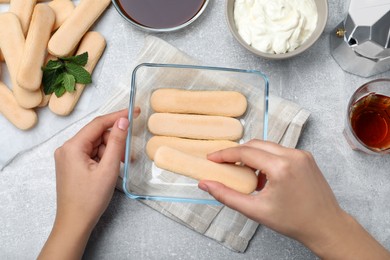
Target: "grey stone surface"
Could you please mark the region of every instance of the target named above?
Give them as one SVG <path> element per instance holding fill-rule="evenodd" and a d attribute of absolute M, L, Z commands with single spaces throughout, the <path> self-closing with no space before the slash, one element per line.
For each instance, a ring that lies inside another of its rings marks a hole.
<path fill-rule="evenodd" d="M 369 79 L 348 74 L 341 70 L 330 55 L 329 40 L 329 32 L 344 18 L 347 8 L 345 1 L 329 0 L 329 19 L 325 32 L 316 44 L 306 52 L 295 58 L 284 61 L 270 61 L 257 58 L 240 46 L 229 33 L 224 14 L 224 0 L 211 1 L 204 14 L 189 27 L 179 32 L 155 35 L 167 41 L 208 65 L 259 69 L 269 76 L 272 92 L 297 103 L 309 110 L 312 114 L 302 135 L 298 147 L 312 152 L 343 208 L 357 218 L 367 230 L 387 248 L 390 249 L 390 212 L 389 208 L 390 188 L 390 163 L 389 156 L 370 156 L 351 150 L 342 135 L 346 105 L 350 96 L 356 88 Z M 246 252 L 242 254 L 234 253 L 215 242 L 196 233 L 181 225 L 176 223 L 138 202 L 126 198 L 122 193 L 116 192 L 110 205 L 92 234 L 85 253 L 85 259 L 316 259 L 314 255 L 299 243 L 276 233 L 264 227 L 259 228 Z M 39 146 L 16 157 L 0 174 L 0 259 L 32 259 L 36 257 L 49 234 L 55 215 L 55 174 L 53 154 L 54 150 L 75 133 L 92 118 L 87 117 Z M 118 77 L 125 74 L 142 45 L 145 33 L 136 29 L 125 23 L 112 6 L 106 14 L 113 25 L 113 30 L 122 29 L 126 40 L 120 44 L 110 41 L 108 47 L 112 51 L 123 53 L 122 59 L 112 63 L 112 77 L 106 80 L 107 86 L 114 84 Z M 389 77 L 387 72 L 372 78 Z M 9 144 L 2 144 L 2 149 L 6 149 Z"/>

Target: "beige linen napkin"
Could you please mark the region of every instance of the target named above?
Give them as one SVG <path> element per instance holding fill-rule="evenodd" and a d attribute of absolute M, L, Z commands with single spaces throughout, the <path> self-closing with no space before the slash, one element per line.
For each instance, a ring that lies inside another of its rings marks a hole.
<path fill-rule="evenodd" d="M 202 234 L 215 240 L 234 251 L 240 252 L 244 252 L 247 247 L 257 228 L 258 224 L 235 211 L 223 206 L 204 205 L 187 203 L 176 203 L 149 201 L 142 201 L 142 202 L 172 219 Z M 131 73 L 134 67 L 139 64 L 144 62 L 165 63 L 192 64 L 199 64 L 199 62 L 160 39 L 153 36 L 148 36 L 145 40 L 145 44 L 139 55 L 137 62 L 130 68 L 129 73 L 124 81 L 119 83 L 118 89 L 115 93 L 100 110 L 99 113 L 104 114 L 128 107 Z M 269 122 L 268 139 L 289 147 L 295 147 L 298 141 L 303 126 L 308 118 L 310 113 L 294 103 L 271 95 L 269 107 Z M 122 189 L 121 176 L 118 180 L 118 189 Z"/>

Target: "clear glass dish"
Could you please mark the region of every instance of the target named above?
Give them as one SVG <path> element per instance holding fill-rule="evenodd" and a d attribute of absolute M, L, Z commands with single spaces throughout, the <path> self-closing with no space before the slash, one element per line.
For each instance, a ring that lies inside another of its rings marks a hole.
<path fill-rule="evenodd" d="M 244 134 L 238 143 L 243 143 L 255 138 L 265 140 L 267 139 L 268 114 L 268 101 L 269 85 L 267 77 L 261 71 L 229 68 L 175 64 L 144 63 L 137 66 L 132 73 L 129 108 L 129 115 L 130 125 L 127 139 L 123 183 L 123 190 L 129 198 L 175 202 L 188 202 L 206 204 L 218 204 L 218 202 L 206 192 L 200 190 L 197 186 L 198 181 L 190 178 L 157 168 L 147 155 L 145 147 L 152 134 L 148 131 L 147 122 L 150 115 L 154 112 L 150 106 L 150 95 L 158 88 L 174 88 L 192 90 L 231 90 L 238 91 L 247 97 L 248 107 L 244 115 L 238 118 L 244 127 Z M 133 111 L 136 106 L 141 107 L 141 114 L 137 119 L 133 119 Z"/>

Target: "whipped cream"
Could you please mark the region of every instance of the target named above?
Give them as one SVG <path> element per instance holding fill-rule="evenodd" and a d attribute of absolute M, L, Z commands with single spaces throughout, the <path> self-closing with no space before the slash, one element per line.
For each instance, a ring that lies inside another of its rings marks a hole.
<path fill-rule="evenodd" d="M 317 9 L 314 0 L 236 0 L 234 6 L 234 18 L 238 32 L 244 41 L 259 51 L 267 53 L 280 54 L 292 51 L 296 49 L 308 39 L 316 28 L 318 17 Z"/>

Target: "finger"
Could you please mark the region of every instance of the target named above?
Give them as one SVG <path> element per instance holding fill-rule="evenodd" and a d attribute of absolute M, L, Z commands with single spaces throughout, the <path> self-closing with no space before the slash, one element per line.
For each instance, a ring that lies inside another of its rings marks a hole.
<path fill-rule="evenodd" d="M 101 145 L 100 145 L 97 151 L 97 157 L 101 159 L 103 157 L 106 147 L 107 146 L 103 144 Z"/>
<path fill-rule="evenodd" d="M 104 167 L 107 171 L 112 172 L 116 174 L 119 172 L 120 164 L 121 159 L 123 155 L 125 149 L 126 139 L 128 131 L 129 122 L 127 118 L 122 117 L 116 121 L 112 129 L 103 155 L 101 159 L 100 167 Z"/>
<path fill-rule="evenodd" d="M 228 148 L 223 150 L 212 153 L 206 157 L 210 160 L 219 163 L 224 163 L 226 162 L 231 163 L 240 162 L 252 168 L 260 170 L 267 172 L 273 169 L 274 164 L 279 160 L 279 157 L 271 153 L 258 149 L 247 146 L 238 146 L 236 147 Z"/>
<path fill-rule="evenodd" d="M 102 139 L 102 143 L 106 145 L 108 141 L 110 133 L 110 130 L 108 130 L 104 132 Z M 140 113 L 140 109 L 139 107 L 135 107 L 134 112 L 133 114 L 135 115 L 133 117 L 134 119 L 138 117 Z"/>
<path fill-rule="evenodd" d="M 90 158 L 96 158 L 94 157 L 98 156 L 99 146 L 97 147 L 95 147 L 92 151 L 90 155 Z"/>
<path fill-rule="evenodd" d="M 139 115 L 141 112 L 141 111 L 140 107 L 135 107 L 133 111 L 133 118 L 136 119 Z"/>
<path fill-rule="evenodd" d="M 263 150 L 276 155 L 284 155 L 289 152 L 290 149 L 282 146 L 276 143 L 268 141 L 265 141 L 257 139 L 254 139 L 242 145 L 245 146 Z"/>
<path fill-rule="evenodd" d="M 116 120 L 117 120 L 121 117 L 127 117 L 128 110 L 126 109 L 120 111 L 98 117 L 93 120 L 78 132 L 72 139 L 78 141 L 75 143 L 78 143 L 82 145 L 86 143 L 93 143 L 99 138 L 100 138 L 105 131 L 113 126 Z"/>
<path fill-rule="evenodd" d="M 222 184 L 218 182 L 205 180 L 201 180 L 198 185 L 199 188 L 207 192 L 212 196 L 218 201 L 232 209 L 236 210 L 247 216 L 249 216 L 253 210 L 254 201 L 255 197 L 253 195 L 249 195 L 241 193 L 229 188 Z"/>
<path fill-rule="evenodd" d="M 103 139 L 102 143 L 106 145 L 108 141 L 110 135 L 110 131 L 106 131 L 103 135 L 102 139 Z"/>
<path fill-rule="evenodd" d="M 100 135 L 100 137 L 96 139 L 93 143 L 93 148 L 95 149 L 99 147 L 102 143 L 103 141 L 103 139 Z"/>
<path fill-rule="evenodd" d="M 132 153 L 130 157 L 130 161 L 133 162 L 137 160 L 137 156 L 136 155 Z M 125 162 L 125 153 L 122 159 L 122 162 Z"/>

